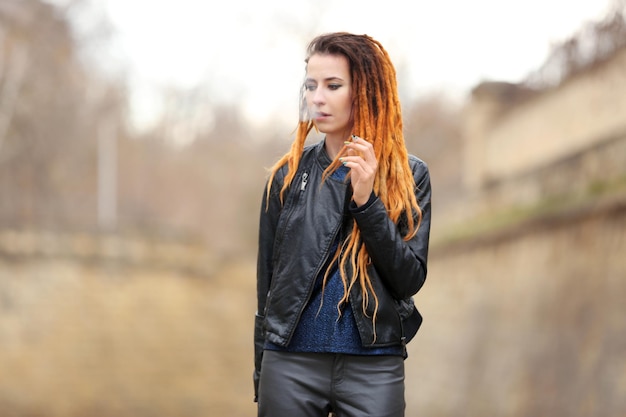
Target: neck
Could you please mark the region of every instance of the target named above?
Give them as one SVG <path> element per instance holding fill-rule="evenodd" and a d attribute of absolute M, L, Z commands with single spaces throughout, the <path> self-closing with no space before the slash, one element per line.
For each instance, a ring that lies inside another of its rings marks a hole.
<path fill-rule="evenodd" d="M 349 135 L 344 136 L 340 135 L 327 135 L 325 139 L 325 149 L 327 153 L 331 160 L 334 160 L 340 152 L 345 146 L 344 141 L 348 140 Z"/>

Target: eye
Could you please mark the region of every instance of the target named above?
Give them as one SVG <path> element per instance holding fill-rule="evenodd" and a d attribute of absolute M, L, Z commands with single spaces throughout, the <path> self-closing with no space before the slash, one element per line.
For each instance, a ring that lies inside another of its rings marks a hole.
<path fill-rule="evenodd" d="M 310 91 L 314 91 L 316 87 L 316 84 L 309 83 L 304 85 L 305 90 Z"/>
<path fill-rule="evenodd" d="M 330 90 L 336 90 L 343 86 L 340 84 L 329 84 L 328 87 Z"/>

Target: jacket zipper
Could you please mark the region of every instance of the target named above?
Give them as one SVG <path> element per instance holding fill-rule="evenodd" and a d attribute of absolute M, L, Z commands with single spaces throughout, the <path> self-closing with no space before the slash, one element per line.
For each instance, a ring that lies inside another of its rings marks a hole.
<path fill-rule="evenodd" d="M 300 187 L 300 191 L 293 196 L 290 201 L 291 206 L 287 214 L 288 216 L 285 225 L 282 229 L 279 236 L 275 238 L 281 243 L 285 232 L 285 230 L 289 223 L 294 210 L 295 210 L 295 203 L 300 199 L 300 193 L 304 192 L 307 184 L 309 175 L 307 171 L 304 171 L 302 175 Z M 275 253 L 272 262 L 275 262 L 279 257 L 280 253 Z"/>
<path fill-rule="evenodd" d="M 298 193 L 290 197 L 290 202 L 291 206 L 288 213 L 288 217 L 285 225 L 289 225 L 289 220 L 293 212 L 295 204 L 300 198 L 300 193 Z M 302 175 L 300 188 L 300 192 L 304 191 L 308 182 L 308 176 L 309 176 L 308 172 L 304 171 Z M 284 233 L 284 227 L 282 231 L 281 229 L 280 239 L 282 242 L 282 237 Z"/>
<path fill-rule="evenodd" d="M 308 182 L 308 173 L 306 172 L 304 172 L 302 176 L 302 178 L 300 190 L 303 191 L 304 191 Z"/>
<path fill-rule="evenodd" d="M 325 265 L 330 254 L 329 251 L 330 245 L 325 251 L 323 258 L 323 260 L 316 269 L 313 280 L 311 282 L 309 287 L 306 301 L 302 305 L 297 318 L 296 323 L 299 323 L 300 319 L 307 304 L 311 297 L 316 280 L 318 276 L 321 272 L 323 266 Z M 341 221 L 335 229 L 333 235 L 334 236 L 332 241 L 337 238 L 337 235 L 342 226 Z M 294 326 L 289 336 L 287 341 L 287 345 L 290 343 L 294 333 L 295 333 L 295 326 Z M 306 186 L 306 181 L 304 181 L 304 186 Z"/>

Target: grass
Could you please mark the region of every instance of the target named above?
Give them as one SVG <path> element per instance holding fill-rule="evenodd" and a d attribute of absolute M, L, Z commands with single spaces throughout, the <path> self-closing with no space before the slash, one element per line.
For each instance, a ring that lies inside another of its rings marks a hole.
<path fill-rule="evenodd" d="M 449 225 L 439 236 L 435 236 L 432 243 L 432 248 L 440 248 L 457 244 L 505 231 L 533 221 L 557 218 L 564 215 L 596 206 L 603 201 L 615 198 L 624 199 L 626 195 L 626 175 L 615 180 L 609 181 L 594 181 L 580 193 L 551 196 L 527 205 L 520 205 L 501 208 L 490 213 L 479 216 L 459 224 Z"/>

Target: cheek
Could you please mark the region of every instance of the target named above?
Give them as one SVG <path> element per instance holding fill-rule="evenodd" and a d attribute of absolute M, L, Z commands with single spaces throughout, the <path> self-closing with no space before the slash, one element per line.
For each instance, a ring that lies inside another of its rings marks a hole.
<path fill-rule="evenodd" d="M 352 95 L 349 95 L 343 99 L 342 107 L 343 107 L 346 114 L 352 114 L 353 110 L 353 100 L 351 96 Z"/>
<path fill-rule="evenodd" d="M 354 121 L 354 108 L 351 101 L 347 101 L 344 105 L 344 108 L 342 112 L 342 118 L 343 122 L 342 123 L 346 125 L 353 125 Z"/>

